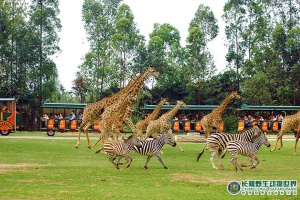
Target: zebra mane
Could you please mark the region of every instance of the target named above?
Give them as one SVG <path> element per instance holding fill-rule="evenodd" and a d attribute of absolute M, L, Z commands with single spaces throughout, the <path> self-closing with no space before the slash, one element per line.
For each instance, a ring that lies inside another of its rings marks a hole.
<path fill-rule="evenodd" d="M 126 139 L 124 139 L 124 143 L 126 143 L 134 137 L 133 133 L 132 135 L 131 135 Z"/>

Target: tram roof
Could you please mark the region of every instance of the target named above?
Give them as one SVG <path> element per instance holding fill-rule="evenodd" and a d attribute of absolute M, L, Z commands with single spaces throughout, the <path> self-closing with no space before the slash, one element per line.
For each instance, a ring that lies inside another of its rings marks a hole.
<path fill-rule="evenodd" d="M 300 106 L 258 106 L 243 104 L 240 110 L 250 110 L 269 111 L 280 110 L 278 111 L 293 110 L 300 110 Z"/>
<path fill-rule="evenodd" d="M 86 105 L 87 104 L 75 103 L 44 103 L 43 106 L 40 107 L 45 108 L 58 108 L 73 109 L 83 109 Z"/>
<path fill-rule="evenodd" d="M 0 98 L 0 101 L 15 101 L 17 99 L 13 98 Z"/>
<path fill-rule="evenodd" d="M 218 107 L 220 105 L 187 105 L 187 108 L 182 107 L 181 106 L 179 110 L 212 110 Z M 154 105 L 144 104 L 144 109 L 149 110 L 153 110 L 155 109 L 157 105 Z M 161 109 L 164 110 L 168 110 L 172 109 L 175 105 L 163 105 Z"/>

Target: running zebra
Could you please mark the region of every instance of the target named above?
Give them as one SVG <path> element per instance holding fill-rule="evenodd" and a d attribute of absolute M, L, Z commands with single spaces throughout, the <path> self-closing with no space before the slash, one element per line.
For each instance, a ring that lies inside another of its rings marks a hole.
<path fill-rule="evenodd" d="M 150 159 L 155 155 L 163 166 L 164 166 L 165 169 L 168 169 L 167 165 L 166 167 L 161 157 L 161 150 L 164 145 L 165 144 L 169 144 L 174 147 L 176 146 L 176 143 L 174 139 L 173 140 L 173 135 L 169 132 L 173 130 L 170 130 L 168 133 L 162 134 L 158 137 L 156 139 L 150 140 L 142 140 L 141 142 L 141 146 L 134 146 L 134 151 L 140 154 L 148 156 L 145 164 L 144 168 L 148 169 L 147 165 Z"/>
<path fill-rule="evenodd" d="M 127 168 L 131 165 L 132 159 L 129 154 L 132 149 L 135 147 L 133 146 L 137 146 L 137 147 L 141 145 L 141 140 L 140 140 L 135 136 L 137 135 L 132 135 L 128 137 L 128 138 L 125 142 L 109 141 L 104 142 L 103 147 L 97 151 L 95 152 L 98 153 L 102 150 L 106 153 L 109 154 L 109 161 L 113 163 L 116 168 L 119 169 L 119 165 L 127 164 L 129 161 Z M 120 159 L 123 157 L 124 157 L 126 161 L 125 163 L 120 163 Z M 118 158 L 116 163 L 113 161 L 117 158 Z"/>
<path fill-rule="evenodd" d="M 253 142 L 255 138 L 257 138 L 262 132 L 259 127 L 255 126 L 253 126 L 248 129 L 246 129 L 241 132 L 237 134 L 231 134 L 221 133 L 223 134 L 217 133 L 209 136 L 206 141 L 206 144 L 203 149 L 198 155 L 197 157 L 197 161 L 199 161 L 199 159 L 204 152 L 206 145 L 208 150 L 209 148 L 212 153 L 210 158 L 212 165 L 214 169 L 219 169 L 215 166 L 214 159 L 214 158 L 217 154 L 219 163 L 221 169 L 224 169 L 221 159 L 225 154 L 226 152 L 226 147 L 229 142 L 234 141 L 238 141 Z"/>
<path fill-rule="evenodd" d="M 229 142 L 227 148 L 227 152 L 231 153 L 232 154 L 232 158 L 230 160 L 233 165 L 234 165 L 235 171 L 237 171 L 238 166 L 240 170 L 243 171 L 242 167 L 237 164 L 237 156 L 240 154 L 246 156 L 250 159 L 252 167 L 250 168 L 257 168 L 255 167 L 259 164 L 259 160 L 257 156 L 257 153 L 262 145 L 263 144 L 264 144 L 268 147 L 270 147 L 271 146 L 267 139 L 266 134 L 262 133 L 261 133 L 259 137 L 255 139 L 253 143 L 249 142 L 235 141 Z M 256 160 L 257 164 L 254 164 L 254 160 Z"/>

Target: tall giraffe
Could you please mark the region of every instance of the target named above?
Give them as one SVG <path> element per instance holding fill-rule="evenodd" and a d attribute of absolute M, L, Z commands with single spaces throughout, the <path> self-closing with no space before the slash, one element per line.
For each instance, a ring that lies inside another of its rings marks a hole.
<path fill-rule="evenodd" d="M 170 105 L 169 101 L 165 98 L 163 98 L 157 105 L 156 107 L 151 114 L 146 117 L 146 118 L 139 121 L 136 124 L 137 134 L 141 139 L 143 134 L 142 134 L 145 129 L 146 131 L 148 124 L 149 126 L 150 121 L 155 120 L 158 118 L 162 107 L 164 104 L 169 105 Z"/>
<path fill-rule="evenodd" d="M 122 139 L 124 138 L 124 134 L 121 133 L 119 129 L 120 129 L 120 123 L 123 119 L 125 113 L 129 105 L 134 101 L 136 101 L 136 95 L 134 96 L 130 93 L 128 94 L 124 94 L 120 100 L 114 104 L 111 105 L 107 108 L 105 110 L 101 116 L 101 118 L 99 124 L 99 129 L 101 133 L 99 139 L 91 146 L 95 146 L 101 139 L 103 143 L 107 140 L 110 135 L 113 137 L 113 140 L 117 140 L 119 135 L 123 138 Z M 118 137 L 115 137 L 115 133 L 116 135 Z"/>
<path fill-rule="evenodd" d="M 157 78 L 161 77 L 159 73 L 154 67 L 150 66 L 145 70 L 146 71 L 142 74 L 135 80 L 130 81 L 126 87 L 117 93 L 113 95 L 106 97 L 105 97 L 99 101 L 92 103 L 87 104 L 87 105 L 84 109 L 82 122 L 78 128 L 78 140 L 76 146 L 76 148 L 78 148 L 80 144 L 80 137 L 82 129 L 85 133 L 87 140 L 89 149 L 91 147 L 91 145 L 88 134 L 88 129 L 93 125 L 94 121 L 99 119 L 105 108 L 109 106 L 118 101 L 121 97 L 123 95 L 130 92 L 134 97 L 138 92 L 141 86 L 143 85 L 146 78 L 151 75 Z"/>
<path fill-rule="evenodd" d="M 162 134 L 166 133 L 171 129 L 172 129 L 171 119 L 175 116 L 180 107 L 187 107 L 185 103 L 181 100 L 182 101 L 177 101 L 177 102 L 174 107 L 167 112 L 160 116 L 158 119 L 150 121 L 150 122 L 146 130 L 146 134 L 144 137 L 144 139 L 148 138 L 150 136 L 156 137 L 158 133 Z M 181 151 L 183 151 L 183 149 L 177 144 Z"/>
<path fill-rule="evenodd" d="M 292 115 L 286 116 L 283 118 L 280 132 L 278 134 L 275 146 L 273 148 L 271 151 L 277 150 L 276 149 L 277 145 L 279 140 L 280 140 L 280 148 L 279 148 L 280 150 L 283 146 L 282 138 L 284 134 L 285 134 L 292 129 L 297 128 L 298 128 L 294 149 L 294 155 L 296 155 L 296 151 L 297 145 L 299 139 L 300 133 L 300 109 L 297 113 Z"/>
<path fill-rule="evenodd" d="M 232 100 L 234 98 L 241 98 L 241 97 L 236 90 L 230 93 L 221 104 L 210 113 L 206 115 L 202 118 L 200 122 L 205 134 L 206 139 L 210 134 L 211 132 L 211 130 L 214 126 L 217 130 L 217 132 L 220 132 L 220 125 L 221 127 L 223 113 L 224 113 L 228 105 Z"/>
<path fill-rule="evenodd" d="M 81 131 L 85 132 L 88 143 L 88 148 L 92 147 L 91 146 L 88 134 L 88 129 L 92 126 L 95 121 L 99 119 L 104 110 L 104 108 L 109 106 L 119 99 L 123 94 L 127 93 L 137 79 L 139 77 L 135 76 L 129 81 L 128 85 L 117 93 L 109 96 L 105 97 L 99 101 L 91 103 L 88 103 L 85 107 L 83 113 L 82 123 L 79 125 L 78 130 L 78 140 L 76 146 L 76 148 L 78 148 L 80 144 L 80 139 Z"/>

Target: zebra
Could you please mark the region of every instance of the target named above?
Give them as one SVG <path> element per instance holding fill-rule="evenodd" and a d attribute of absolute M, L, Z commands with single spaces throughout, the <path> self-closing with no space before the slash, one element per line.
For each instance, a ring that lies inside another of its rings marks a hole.
<path fill-rule="evenodd" d="M 206 141 L 206 144 L 203 149 L 198 155 L 197 157 L 197 161 L 199 161 L 199 159 L 204 152 L 206 145 L 208 150 L 209 148 L 212 153 L 210 158 L 212 165 L 214 169 L 219 169 L 215 166 L 214 159 L 215 155 L 219 156 L 218 157 L 219 164 L 221 169 L 224 169 L 221 159 L 221 157 L 223 158 L 226 152 L 226 148 L 227 144 L 231 141 L 243 141 L 248 142 L 252 141 L 253 142 L 255 138 L 257 138 L 262 132 L 259 127 L 258 127 L 254 125 L 254 126 L 244 130 L 241 132 L 237 134 L 231 134 L 221 133 L 223 134 L 217 133 L 209 136 Z"/>
<path fill-rule="evenodd" d="M 109 161 L 113 163 L 116 168 L 119 169 L 119 165 L 121 165 L 129 163 L 127 167 L 128 169 L 131 164 L 132 160 L 132 158 L 129 154 L 131 150 L 132 150 L 134 146 L 139 147 L 141 144 L 141 140 L 136 137 L 136 135 L 130 135 L 127 140 L 123 142 L 113 141 L 108 141 L 104 142 L 103 147 L 97 151 L 95 152 L 98 153 L 102 150 L 104 151 L 102 152 L 109 154 Z M 124 157 L 126 161 L 125 163 L 120 163 L 120 159 L 123 157 Z M 113 161 L 117 158 L 118 158 L 116 163 Z"/>
<path fill-rule="evenodd" d="M 144 166 L 145 169 L 148 169 L 147 165 L 150 159 L 155 155 L 160 162 L 164 167 L 166 169 L 168 169 L 167 165 L 166 167 L 161 157 L 161 150 L 164 145 L 165 144 L 169 144 L 173 147 L 177 146 L 176 145 L 176 143 L 174 139 L 173 140 L 173 136 L 170 132 L 173 130 L 169 130 L 168 133 L 166 133 L 162 134 L 155 139 L 151 140 L 141 140 L 141 145 L 139 146 L 135 145 L 133 150 L 138 153 L 142 155 L 146 155 L 148 156 L 146 160 L 146 162 Z"/>
<path fill-rule="evenodd" d="M 249 142 L 235 141 L 228 143 L 226 151 L 232 154 L 232 159 L 231 157 L 230 161 L 234 166 L 236 172 L 237 170 L 238 166 L 240 170 L 243 171 L 242 167 L 237 164 L 237 156 L 240 154 L 248 157 L 251 161 L 251 165 L 252 165 L 251 169 L 256 168 L 256 167 L 259 163 L 259 160 L 257 156 L 257 153 L 262 145 L 263 144 L 264 144 L 268 147 L 270 147 L 271 146 L 266 135 L 267 134 L 261 133 L 261 135 L 255 139 L 253 143 Z M 254 161 L 255 159 L 257 163 L 255 164 L 254 165 Z"/>

